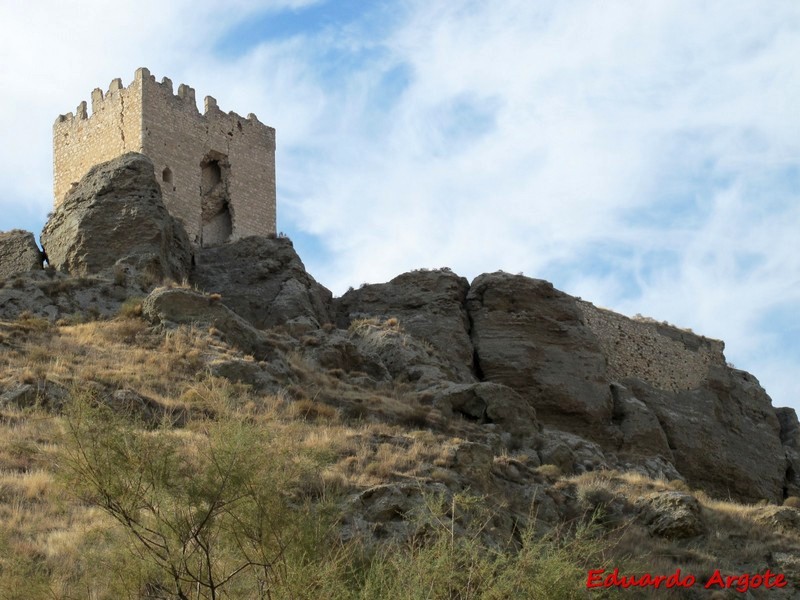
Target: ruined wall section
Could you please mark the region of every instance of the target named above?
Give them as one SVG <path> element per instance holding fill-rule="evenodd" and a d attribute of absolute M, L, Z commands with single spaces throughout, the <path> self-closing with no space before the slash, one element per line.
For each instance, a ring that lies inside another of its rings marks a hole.
<path fill-rule="evenodd" d="M 140 80 L 135 80 L 128 88 L 124 88 L 120 79 L 114 79 L 105 95 L 99 87 L 92 92 L 90 115 L 85 101 L 80 103 L 74 113 L 59 116 L 54 125 L 54 153 L 53 157 L 55 206 L 60 205 L 68 191 L 95 165 L 112 159 L 128 151 L 142 152 L 142 93 Z"/>
<path fill-rule="evenodd" d="M 174 95 L 171 81 L 165 77 L 159 84 L 145 69 L 139 69 L 142 73 L 143 97 L 143 152 L 154 162 L 157 177 L 162 187 L 165 203 L 170 213 L 182 220 L 191 240 L 197 244 L 204 243 L 201 197 L 202 163 L 212 158 L 225 165 L 225 183 L 229 199 L 232 230 L 230 241 L 251 235 L 268 235 L 276 233 L 275 130 L 263 124 L 252 114 L 245 118 L 233 112 L 225 113 L 219 109 L 214 98 L 206 97 L 203 115 L 197 110 L 194 88 L 181 84 Z"/>
<path fill-rule="evenodd" d="M 595 334 L 608 361 L 608 376 L 616 381 L 628 377 L 637 377 L 660 389 L 673 392 L 698 388 L 706 378 L 711 365 L 725 366 L 724 345 L 722 341 L 706 338 L 670 325 L 653 321 L 633 319 L 595 306 L 589 302 L 579 301 L 578 305 L 582 312 L 586 323 Z"/>

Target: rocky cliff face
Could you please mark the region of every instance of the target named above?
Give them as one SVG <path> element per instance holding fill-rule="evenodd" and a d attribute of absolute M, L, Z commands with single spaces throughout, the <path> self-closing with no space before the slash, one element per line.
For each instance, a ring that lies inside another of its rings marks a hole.
<path fill-rule="evenodd" d="M 404 330 L 413 336 L 430 343 L 452 369 L 455 380 L 474 381 L 474 351 L 469 336 L 469 319 L 465 303 L 469 285 L 467 280 L 449 271 L 416 271 L 403 274 L 384 284 L 368 285 L 356 290 L 350 290 L 334 303 L 334 310 L 337 327 L 346 328 L 356 319 L 371 318 L 381 319 L 396 318 L 401 322 Z"/>
<path fill-rule="evenodd" d="M 775 410 L 780 426 L 780 437 L 786 456 L 786 467 L 784 496 L 800 496 L 800 424 L 795 409 L 783 407 Z"/>
<path fill-rule="evenodd" d="M 187 280 L 197 289 L 174 288 L 154 291 L 143 305 L 149 319 L 165 328 L 188 322 L 205 324 L 255 360 L 214 364 L 213 373 L 278 393 L 302 381 L 288 366 L 298 357 L 321 373 L 333 374 L 349 392 L 319 397 L 346 414 L 364 414 L 369 391 L 398 385 L 410 391 L 406 417 L 429 425 L 434 422 L 458 432 L 462 423 L 470 432 L 462 455 L 493 458 L 511 450 L 523 452 L 532 465 L 553 464 L 569 474 L 611 468 L 684 481 L 717 496 L 748 501 L 777 501 L 800 492 L 800 429 L 795 411 L 775 408 L 755 377 L 726 366 L 722 343 L 661 323 L 630 319 L 598 308 L 558 290 L 548 282 L 499 272 L 481 275 L 471 282 L 447 270 L 409 272 L 383 284 L 368 285 L 336 299 L 307 273 L 289 240 L 252 237 L 215 248 L 191 249 L 180 224 L 166 213 L 149 160 L 131 153 L 92 170 L 54 214 L 41 236 L 52 268 L 42 273 L 33 237 L 17 233 L 0 236 L 0 316 L 11 318 L 27 310 L 55 321 L 70 311 L 94 312 L 94 316 L 111 315 L 128 296 L 148 294 L 162 279 Z"/>
<path fill-rule="evenodd" d="M 466 305 L 471 325 L 470 336 L 475 349 L 477 374 L 483 379 L 507 385 L 528 399 L 543 422 L 593 439 L 602 440 L 608 437 L 613 405 L 607 374 L 607 362 L 592 331 L 586 327 L 575 299 L 557 290 L 549 282 L 501 273 L 479 275 L 472 283 L 467 298 Z"/>
<path fill-rule="evenodd" d="M 303 329 L 316 328 L 331 320 L 328 310 L 332 294 L 309 275 L 288 238 L 249 237 L 222 246 L 198 249 L 196 268 L 192 271 L 191 282 L 207 292 L 224 294 L 227 305 L 257 328 L 262 328 L 285 325 Z"/>
<path fill-rule="evenodd" d="M 778 501 L 797 487 L 795 417 L 784 410 L 777 414 L 769 398 L 753 376 L 726 366 L 721 343 L 662 323 L 632 319 L 597 308 L 555 289 L 548 282 L 503 273 L 483 274 L 468 287 L 454 285 L 458 278 L 448 271 L 404 274 L 388 284 L 370 285 L 333 301 L 340 326 L 353 316 L 397 317 L 403 325 L 416 308 L 430 325 L 429 329 L 416 320 L 417 335 L 432 342 L 452 364 L 468 365 L 457 358 L 472 354 L 471 377 L 474 381 L 498 384 L 517 393 L 546 430 L 540 437 L 541 454 L 569 472 L 606 467 L 639 469 L 652 475 L 679 475 L 690 484 L 718 496 L 751 501 L 762 499 Z M 470 414 L 487 418 L 481 401 L 458 399 L 455 405 Z M 574 444 L 557 432 L 577 435 L 589 444 Z M 453 381 L 468 381 L 471 375 L 464 369 Z"/>

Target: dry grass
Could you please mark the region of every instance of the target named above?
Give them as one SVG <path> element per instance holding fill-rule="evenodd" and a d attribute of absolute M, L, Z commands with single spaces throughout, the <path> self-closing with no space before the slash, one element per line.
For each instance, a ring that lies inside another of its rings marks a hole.
<path fill-rule="evenodd" d="M 124 318 L 131 319 L 142 317 L 143 305 L 143 298 L 139 297 L 132 297 L 125 300 L 120 307 L 119 312 L 119 316 Z"/>
<path fill-rule="evenodd" d="M 207 356 L 234 353 L 206 332 L 195 328 L 180 328 L 161 335 L 153 333 L 145 322 L 136 318 L 121 317 L 116 320 L 42 329 L 26 330 L 26 325 L 6 326 L 3 331 L 12 339 L 11 350 L 0 355 L 0 385 L 11 387 L 18 383 L 54 382 L 66 388 L 91 382 L 112 388 L 128 388 L 167 404 L 180 397 L 185 390 L 196 383 L 198 375 L 205 371 Z M 26 333 L 25 337 L 16 334 L 21 331 Z"/>
<path fill-rule="evenodd" d="M 72 588 L 72 584 L 83 569 L 90 532 L 110 527 L 107 517 L 98 511 L 64 499 L 64 490 L 56 483 L 52 472 L 43 468 L 26 472 L 0 471 L 0 598 L 14 590 L 23 594 L 19 598 L 38 597 L 45 589 L 58 598 Z"/>
<path fill-rule="evenodd" d="M 286 440 L 327 465 L 299 484 L 300 491 L 311 499 L 350 493 L 387 482 L 436 482 L 458 491 L 465 478 L 454 469 L 452 451 L 465 441 L 483 441 L 480 425 L 446 419 L 407 385 L 395 383 L 365 388 L 351 383 L 345 372 L 322 372 L 295 351 L 286 356 L 292 379 L 279 393 L 257 393 L 250 386 L 209 375 L 208 364 L 219 359 L 253 360 L 220 341 L 213 331 L 183 326 L 160 334 L 131 311 L 111 321 L 58 326 L 29 316 L 13 323 L 0 323 L 0 390 L 26 382 L 38 387 L 57 384 L 66 391 L 101 386 L 105 389 L 130 389 L 166 407 L 183 407 L 191 416 L 183 429 L 171 431 L 191 448 L 214 420 L 233 415 L 263 426 L 276 441 Z M 54 477 L 62 417 L 42 407 L 22 410 L 0 409 L 0 589 L 47 584 L 50 597 L 62 597 L 92 571 L 87 557 L 109 556 L 108 548 L 121 548 L 106 517 L 65 496 Z M 800 550 L 799 537 L 770 526 L 776 507 L 745 505 L 718 501 L 696 491 L 709 532 L 699 540 L 679 541 L 655 539 L 633 521 L 632 505 L 638 498 L 655 491 L 690 491 L 686 483 L 653 480 L 638 474 L 597 471 L 566 479 L 553 464 L 531 468 L 525 455 L 495 457 L 495 464 L 514 465 L 555 497 L 573 498 L 588 511 L 617 505 L 617 519 L 602 521 L 614 543 L 608 553 L 622 560 L 637 556 L 648 571 L 670 573 L 678 564 L 700 577 L 714 568 L 733 569 L 735 559 L 755 565 L 776 548 Z M 353 323 L 350 331 L 378 347 L 395 335 L 411 343 L 395 318 L 382 322 L 367 320 Z M 514 502 L 513 493 L 498 485 L 489 491 L 492 503 Z M 279 333 L 274 333 L 276 347 L 283 343 Z M 788 499 L 785 510 L 797 503 Z"/>
<path fill-rule="evenodd" d="M 195 406 L 229 410 L 247 396 L 241 386 L 205 376 L 206 355 L 235 354 L 211 335 L 198 329 L 181 328 L 163 335 L 150 331 L 148 324 L 127 312 L 116 320 L 60 326 L 26 315 L 17 321 L 0 323 L 0 389 L 12 389 L 23 383 L 33 384 L 40 392 L 47 386 L 58 386 L 61 390 L 88 389 L 97 384 L 112 389 L 129 388 L 166 405 L 174 405 L 186 400 Z M 18 409 L 7 407 L 0 411 L 0 590 L 20 589 L 33 598 L 45 594 L 38 586 L 46 580 L 47 594 L 61 598 L 87 571 L 86 558 L 93 548 L 103 547 L 104 542 L 95 538 L 111 526 L 106 517 L 70 499 L 54 480 L 53 473 L 63 419 L 55 413 L 41 409 Z M 193 435 L 190 431 L 178 435 Z"/>
<path fill-rule="evenodd" d="M 800 497 L 794 496 L 789 496 L 784 500 L 783 505 L 784 506 L 800 509 Z"/>
<path fill-rule="evenodd" d="M 54 443 L 60 431 L 60 422 L 51 415 L 40 411 L 29 412 L 24 415 L 22 411 L 6 409 L 0 416 L 0 472 L 15 472 L 24 473 L 42 469 L 46 467 L 55 447 Z"/>
<path fill-rule="evenodd" d="M 409 344 L 412 338 L 403 332 L 397 319 L 393 318 L 383 321 L 376 318 L 366 318 L 364 319 L 356 319 L 352 321 L 348 329 L 351 336 L 360 338 L 364 342 L 366 346 L 379 350 L 388 344 L 395 344 L 399 341 L 399 345 L 404 346 Z"/>
<path fill-rule="evenodd" d="M 631 509 L 637 499 L 655 491 L 689 491 L 687 485 L 680 481 L 654 480 L 640 474 L 609 471 L 596 471 L 567 479 L 577 487 L 579 497 L 589 505 L 607 506 L 616 499 L 624 499 L 628 512 L 622 515 L 623 521 L 627 519 L 614 548 L 615 554 L 620 557 L 637 556 L 648 572 L 673 572 L 678 565 L 686 572 L 693 573 L 699 581 L 705 581 L 717 569 L 730 573 L 741 573 L 744 565 L 762 565 L 775 550 L 800 552 L 800 537 L 797 530 L 791 531 L 781 530 L 770 517 L 781 508 L 771 505 L 751 505 L 714 499 L 701 491 L 694 490 L 690 492 L 700 503 L 702 518 L 706 526 L 706 533 L 700 537 L 683 540 L 671 540 L 652 536 L 635 521 L 635 511 Z"/>
<path fill-rule="evenodd" d="M 52 474 L 44 470 L 37 470 L 26 472 L 0 472 L 0 502 L 7 505 L 17 502 L 42 502 L 48 500 L 48 492 L 52 487 L 53 479 Z"/>

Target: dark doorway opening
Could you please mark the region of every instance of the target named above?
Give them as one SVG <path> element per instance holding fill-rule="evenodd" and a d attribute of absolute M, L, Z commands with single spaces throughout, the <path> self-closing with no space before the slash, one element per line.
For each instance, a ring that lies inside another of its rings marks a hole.
<path fill-rule="evenodd" d="M 233 232 L 233 216 L 228 189 L 230 168 L 227 156 L 219 152 L 211 151 L 206 156 L 201 163 L 201 218 L 202 222 L 201 237 L 201 246 L 205 247 L 214 246 L 226 243 L 230 239 Z"/>

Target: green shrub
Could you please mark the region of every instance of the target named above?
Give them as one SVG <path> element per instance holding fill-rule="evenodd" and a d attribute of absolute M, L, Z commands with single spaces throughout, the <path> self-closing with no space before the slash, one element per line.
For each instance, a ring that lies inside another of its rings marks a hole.
<path fill-rule="evenodd" d="M 318 468 L 286 440 L 274 440 L 266 430 L 236 418 L 206 423 L 196 434 L 179 433 L 164 429 L 149 433 L 106 408 L 78 398 L 67 415 L 67 433 L 60 462 L 65 483 L 82 501 L 98 507 L 118 522 L 127 535 L 130 549 L 154 575 L 146 584 L 150 594 L 184 598 L 271 597 L 293 585 L 288 576 L 327 546 L 320 541 L 329 532 L 324 513 L 304 498 L 298 483 Z"/>

